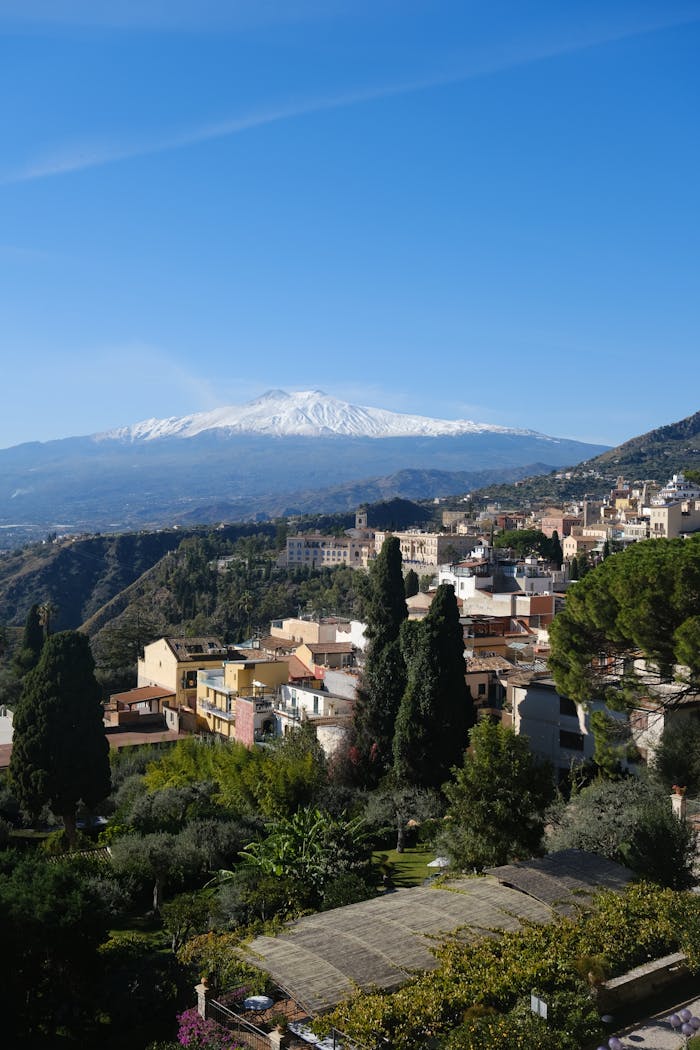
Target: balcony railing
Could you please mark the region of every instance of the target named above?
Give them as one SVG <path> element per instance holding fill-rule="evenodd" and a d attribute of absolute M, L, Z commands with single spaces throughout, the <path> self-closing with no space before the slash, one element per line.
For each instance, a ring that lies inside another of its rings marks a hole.
<path fill-rule="evenodd" d="M 235 723 L 235 711 L 227 711 L 208 701 L 199 699 L 198 702 L 198 706 L 201 710 L 220 718 L 228 722 Z"/>

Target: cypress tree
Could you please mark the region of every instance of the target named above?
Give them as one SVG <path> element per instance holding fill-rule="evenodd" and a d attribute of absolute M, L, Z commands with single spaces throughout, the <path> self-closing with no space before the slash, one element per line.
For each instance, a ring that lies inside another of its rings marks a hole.
<path fill-rule="evenodd" d="M 44 633 L 40 617 L 39 604 L 32 604 L 26 619 L 21 644 L 18 652 L 14 659 L 14 666 L 17 674 L 21 676 L 26 674 L 38 664 L 44 642 Z"/>
<path fill-rule="evenodd" d="M 438 788 L 448 779 L 452 766 L 461 764 L 468 740 L 468 732 L 474 721 L 473 705 L 465 680 L 464 642 L 458 607 L 453 587 L 443 583 L 438 588 L 428 613 L 423 621 L 407 623 L 401 633 L 402 648 L 407 667 L 407 684 L 399 708 L 393 745 L 394 772 L 399 780 L 420 786 Z"/>
<path fill-rule="evenodd" d="M 371 571 L 371 592 L 366 612 L 368 645 L 364 670 L 355 705 L 353 752 L 363 780 L 368 783 L 376 783 L 391 765 L 394 728 L 396 716 L 405 686 L 405 664 L 399 641 L 400 627 L 407 617 L 400 545 L 397 537 L 387 537 Z"/>
<path fill-rule="evenodd" d="M 563 561 L 563 551 L 557 530 L 553 530 L 550 542 L 550 560 L 555 563 L 557 569 L 561 569 Z"/>
<path fill-rule="evenodd" d="M 81 801 L 92 808 L 110 793 L 109 749 L 105 734 L 100 689 L 94 674 L 94 664 L 87 636 L 71 631 L 54 634 L 47 640 L 36 668 L 26 676 L 22 696 L 15 712 L 13 746 L 10 767 L 11 778 L 21 804 L 35 819 L 45 803 L 63 820 L 69 842 L 75 840 L 77 804 Z"/>
<path fill-rule="evenodd" d="M 396 537 L 390 536 L 385 539 L 380 552 L 372 567 L 372 589 L 367 610 L 367 629 L 366 634 L 370 641 L 370 648 L 381 648 L 398 638 L 401 625 L 407 616 L 402 568 L 402 558 L 399 541 Z"/>
<path fill-rule="evenodd" d="M 404 581 L 404 585 L 405 597 L 408 598 L 418 594 L 419 590 L 419 578 L 415 570 L 409 568 Z"/>

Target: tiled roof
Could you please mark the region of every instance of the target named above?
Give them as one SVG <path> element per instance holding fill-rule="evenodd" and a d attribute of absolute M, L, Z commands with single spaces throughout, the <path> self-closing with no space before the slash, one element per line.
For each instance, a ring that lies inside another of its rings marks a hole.
<path fill-rule="evenodd" d="M 297 656 L 293 655 L 288 658 L 289 674 L 290 680 L 314 678 L 313 671 L 306 666 Z"/>
<path fill-rule="evenodd" d="M 228 647 L 224 646 L 219 638 L 211 636 L 185 638 L 169 637 L 164 640 L 179 660 L 196 660 L 204 658 L 220 659 L 228 654 Z"/>
<path fill-rule="evenodd" d="M 167 730 L 157 727 L 150 731 L 140 726 L 138 730 L 129 730 L 125 727 L 120 731 L 106 734 L 110 748 L 118 749 L 125 746 L 134 746 L 152 743 L 174 742 L 180 739 L 184 739 L 188 734 Z"/>
<path fill-rule="evenodd" d="M 260 647 L 265 650 L 274 651 L 287 651 L 291 652 L 299 643 L 296 641 L 288 638 L 275 635 L 265 635 L 260 640 Z"/>
<path fill-rule="evenodd" d="M 356 648 L 352 643 L 346 642 L 329 642 L 325 643 L 304 643 L 310 652 L 314 655 L 318 654 L 349 653 L 354 652 Z"/>
<path fill-rule="evenodd" d="M 469 657 L 466 661 L 467 672 L 489 671 L 514 670 L 514 665 L 503 657 L 498 656 L 492 657 Z"/>
<path fill-rule="evenodd" d="M 158 699 L 174 695 L 172 690 L 166 687 L 150 686 L 134 688 L 125 692 L 110 695 L 110 701 L 127 703 Z"/>

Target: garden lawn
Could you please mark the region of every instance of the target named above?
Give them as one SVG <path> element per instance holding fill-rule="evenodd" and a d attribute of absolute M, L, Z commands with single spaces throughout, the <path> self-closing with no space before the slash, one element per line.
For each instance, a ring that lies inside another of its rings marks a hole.
<path fill-rule="evenodd" d="M 440 870 L 427 867 L 428 863 L 435 859 L 435 851 L 418 846 L 406 848 L 403 853 L 399 853 L 395 850 L 377 850 L 373 852 L 372 859 L 373 866 L 378 875 L 378 880 L 381 885 L 381 877 L 380 866 L 384 863 L 391 865 L 391 879 L 394 885 L 400 887 L 407 887 L 420 886 L 428 877 L 440 874 Z"/>

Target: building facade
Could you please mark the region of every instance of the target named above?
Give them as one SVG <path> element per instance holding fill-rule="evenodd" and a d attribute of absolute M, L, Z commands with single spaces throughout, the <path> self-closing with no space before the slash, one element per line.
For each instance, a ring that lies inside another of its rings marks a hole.
<path fill-rule="evenodd" d="M 288 662 L 284 660 L 250 659 L 226 661 L 220 669 L 198 671 L 196 703 L 197 718 L 201 729 L 237 741 L 251 747 L 261 738 L 274 735 L 273 701 L 281 685 L 288 681 Z"/>
<path fill-rule="evenodd" d="M 469 553 L 474 543 L 474 537 L 451 533 L 431 533 L 415 531 L 405 532 L 376 532 L 374 539 L 376 554 L 380 551 L 385 539 L 392 535 L 399 541 L 404 567 L 433 567 L 460 559 Z"/>
<path fill-rule="evenodd" d="M 200 670 L 211 670 L 222 667 L 224 661 L 233 651 L 213 635 L 194 638 L 182 638 L 172 637 L 162 638 L 144 647 L 143 657 L 138 659 L 137 672 L 137 687 L 153 686 L 164 687 L 175 696 L 174 705 L 195 709 L 197 693 L 197 675 Z"/>

